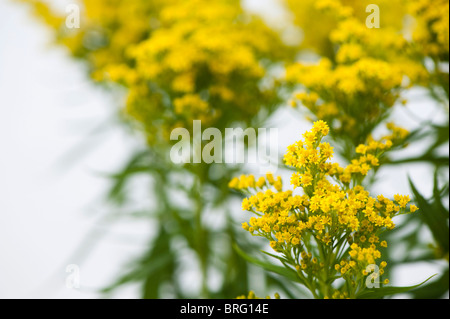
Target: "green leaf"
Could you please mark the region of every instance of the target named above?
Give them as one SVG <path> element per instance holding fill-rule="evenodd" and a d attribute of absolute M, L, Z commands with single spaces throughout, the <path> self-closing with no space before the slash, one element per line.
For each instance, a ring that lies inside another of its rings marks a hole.
<path fill-rule="evenodd" d="M 140 258 L 134 261 L 130 264 L 131 268 L 110 285 L 102 289 L 101 292 L 107 294 L 112 292 L 125 285 L 137 282 L 142 284 L 142 298 L 152 299 L 159 298 L 158 294 L 161 286 L 165 283 L 171 281 L 176 265 L 176 258 L 170 248 L 170 236 L 161 225 L 158 234 L 154 240 L 149 245 L 148 251 Z"/>
<path fill-rule="evenodd" d="M 370 289 L 366 289 L 364 290 L 355 297 L 358 299 L 380 299 L 386 296 L 401 293 L 405 293 L 417 288 L 424 284 L 432 278 L 438 274 L 434 274 L 427 279 L 421 283 L 413 286 L 401 287 L 383 287 Z"/>
<path fill-rule="evenodd" d="M 275 276 L 271 273 L 267 273 L 267 283 L 268 287 L 276 286 L 280 292 L 286 293 L 287 298 L 292 299 L 308 299 L 312 297 L 311 293 L 307 289 L 305 286 L 297 285 L 296 282 L 293 282 L 283 277 Z"/>
<path fill-rule="evenodd" d="M 275 258 L 279 260 L 283 263 L 288 263 L 288 260 L 287 259 L 280 256 L 275 255 L 267 252 L 263 250 L 261 250 L 261 252 L 271 257 Z"/>
<path fill-rule="evenodd" d="M 125 199 L 126 195 L 124 189 L 130 178 L 137 174 L 142 173 L 148 172 L 150 168 L 149 163 L 147 163 L 148 157 L 148 151 L 136 152 L 131 158 L 130 158 L 122 170 L 114 174 L 109 176 L 113 182 L 108 194 L 108 199 L 114 202 L 123 203 Z"/>
<path fill-rule="evenodd" d="M 443 196 L 448 195 L 448 184 L 443 187 L 439 190 L 438 171 L 439 170 L 435 170 L 434 179 L 433 194 L 434 204 L 436 207 L 437 211 L 440 216 L 439 217 L 442 221 L 445 220 L 449 219 L 449 212 L 443 203 Z"/>
<path fill-rule="evenodd" d="M 449 289 L 449 268 L 435 281 L 429 284 L 423 286 L 417 289 L 412 293 L 414 299 L 439 299 L 444 298 Z"/>
<path fill-rule="evenodd" d="M 418 162 L 427 162 L 434 165 L 438 167 L 447 166 L 449 165 L 449 159 L 448 155 L 439 156 L 437 149 L 443 145 L 448 144 L 449 136 L 449 126 L 448 122 L 442 126 L 436 125 L 426 122 L 421 128 L 411 133 L 407 140 L 410 142 L 414 142 L 422 140 L 428 137 L 432 138 L 434 142 L 432 142 L 428 149 L 419 156 L 415 157 L 410 157 L 393 161 L 388 162 L 388 164 L 398 164 Z M 426 128 L 425 130 L 421 129 Z"/>
<path fill-rule="evenodd" d="M 449 229 L 447 221 L 448 219 L 448 212 L 443 207 L 436 184 L 437 182 L 435 176 L 435 185 L 434 192 L 435 200 L 431 203 L 424 198 L 419 192 L 411 180 L 409 179 L 410 186 L 420 209 L 417 213 L 419 213 L 421 218 L 424 222 L 429 228 L 432 233 L 434 238 L 439 245 L 443 249 L 444 253 L 449 251 Z"/>
<path fill-rule="evenodd" d="M 243 258 L 249 262 L 256 265 L 261 267 L 266 270 L 280 275 L 285 277 L 293 281 L 303 283 L 303 281 L 299 278 L 297 274 L 294 270 L 275 265 L 265 261 L 262 261 L 254 257 L 248 255 L 243 251 L 235 244 L 234 243 L 233 247 L 236 252 Z"/>

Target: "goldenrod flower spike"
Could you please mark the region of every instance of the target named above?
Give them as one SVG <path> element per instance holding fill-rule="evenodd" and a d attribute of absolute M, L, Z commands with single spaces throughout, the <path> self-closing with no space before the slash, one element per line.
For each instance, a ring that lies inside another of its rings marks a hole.
<path fill-rule="evenodd" d="M 352 298 L 365 288 L 365 276 L 370 275 L 373 282 L 383 275 L 387 264 L 384 260 L 378 267 L 379 271 L 375 274 L 370 268 L 382 257 L 381 249 L 387 247 L 388 243 L 380 240 L 380 234 L 395 227 L 392 218 L 401 213 L 406 213 L 410 198 L 406 195 L 395 195 L 392 201 L 381 195 L 374 198 L 359 184 L 371 168 L 378 165 L 378 158 L 383 144 L 373 141 L 367 145 L 359 145 L 356 152 L 363 155 L 344 168 L 335 163 L 331 163 L 333 148 L 322 139 L 329 133 L 329 126 L 323 121 L 316 121 L 311 130 L 303 134 L 304 139 L 289 146 L 284 158 L 287 165 L 295 167 L 297 171 L 292 174 L 291 183 L 294 189 L 302 190 L 303 194 L 294 195 L 292 190 L 283 190 L 276 187 L 277 180 L 270 173 L 266 175 L 264 183 L 259 182 L 263 189 L 255 185 L 253 176 L 241 176 L 239 180 L 233 179 L 230 186 L 250 192 L 250 197 L 243 199 L 243 209 L 256 213 L 249 222 L 242 225 L 244 230 L 268 240 L 272 249 L 281 257 L 287 267 L 293 268 L 315 297 Z M 348 283 L 339 291 L 333 291 L 331 284 L 338 278 L 342 278 Z M 417 210 L 416 206 L 410 204 L 409 211 L 413 212 Z"/>

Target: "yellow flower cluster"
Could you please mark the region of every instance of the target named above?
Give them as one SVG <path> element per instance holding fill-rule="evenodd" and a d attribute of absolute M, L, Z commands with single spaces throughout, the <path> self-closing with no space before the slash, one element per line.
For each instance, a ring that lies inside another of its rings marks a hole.
<path fill-rule="evenodd" d="M 327 59 L 323 59 L 317 64 L 296 64 L 287 68 L 286 79 L 292 83 L 299 83 L 305 88 L 304 92 L 296 94 L 295 98 L 313 114 L 315 118 L 329 122 L 334 135 L 344 134 L 351 137 L 356 144 L 364 140 L 399 98 L 404 73 L 401 69 L 386 62 L 370 58 L 362 58 L 351 64 L 343 64 L 336 67 Z M 293 105 L 297 105 L 296 101 Z"/>
<path fill-rule="evenodd" d="M 366 6 L 373 3 L 367 0 L 344 0 L 340 1 L 334 0 L 284 0 L 289 10 L 293 13 L 294 19 L 294 23 L 303 30 L 304 40 L 301 47 L 314 50 L 318 55 L 329 57 L 334 56 L 334 49 L 329 37 L 330 33 L 337 28 L 341 21 L 351 18 L 364 23 L 368 15 L 366 12 Z M 382 14 L 383 27 L 388 26 L 397 30 L 401 30 L 403 26 L 402 21 L 399 17 L 407 13 L 403 0 L 379 0 L 375 3 L 380 7 Z"/>
<path fill-rule="evenodd" d="M 310 111 L 313 120 L 323 120 L 329 123 L 334 140 L 350 138 L 353 145 L 363 143 L 397 102 L 402 102 L 401 93 L 413 85 L 428 84 L 429 72 L 421 60 L 417 59 L 418 52 L 402 32 L 402 27 L 398 22 L 398 15 L 407 14 L 406 6 L 399 1 L 383 1 L 377 2 L 383 13 L 383 28 L 367 28 L 365 6 L 369 4 L 361 1 L 336 1 L 324 0 L 313 3 L 286 0 L 295 13 L 301 8 L 314 12 L 313 18 L 323 22 L 322 31 L 311 32 L 315 37 L 323 33 L 322 43 L 328 43 L 314 48 L 322 57 L 318 62 L 300 62 L 286 67 L 286 81 L 295 87 L 300 84 L 300 92 L 295 94 L 291 106 L 304 106 Z M 389 18 L 388 9 L 403 8 L 395 11 L 397 19 Z"/>
<path fill-rule="evenodd" d="M 223 0 L 211 2 L 203 0 L 175 1 L 163 7 L 158 21 L 160 25 L 148 39 L 127 50 L 130 58 L 137 66 L 132 70 L 139 80 L 138 84 L 126 83 L 130 87 L 131 93 L 127 109 L 129 113 L 146 125 L 147 130 L 154 130 L 155 120 L 144 118 L 148 114 L 164 114 L 164 122 L 167 131 L 181 124 L 186 128 L 195 119 L 202 120 L 203 124 L 223 128 L 228 124 L 223 120 L 248 121 L 265 106 L 272 104 L 278 99 L 274 87 L 263 87 L 259 84 L 267 75 L 268 61 L 284 55 L 283 46 L 277 35 L 257 19 L 244 12 L 236 0 L 228 1 Z M 161 96 L 157 102 L 142 108 L 140 101 L 150 94 Z M 151 90 L 146 89 L 150 83 Z M 266 62 L 262 63 L 262 56 Z"/>
<path fill-rule="evenodd" d="M 382 256 L 379 248 L 388 246 L 385 241 L 380 241 L 379 236 L 383 231 L 393 229 L 395 225 L 392 218 L 398 214 L 407 212 L 407 206 L 410 200 L 409 196 L 395 195 L 394 202 L 381 195 L 374 199 L 357 181 L 352 187 L 346 177 L 356 173 L 363 175 L 373 166 L 377 166 L 380 146 L 387 147 L 377 142 L 359 146 L 357 152 L 364 155 L 344 169 L 337 164 L 329 162 L 332 157 L 332 148 L 321 140 L 328 134 L 329 128 L 324 121 L 316 121 L 311 130 L 303 135 L 304 139 L 288 147 L 285 157 L 286 164 L 295 167 L 297 171 L 291 175 L 291 184 L 296 188 L 302 189 L 304 194 L 294 194 L 293 190 L 272 189 L 274 180 L 270 183 L 263 177 L 256 183 L 254 176 L 242 176 L 231 181 L 230 187 L 247 191 L 254 194 L 243 200 L 243 209 L 253 212 L 256 216 L 252 217 L 249 222 L 243 223 L 242 227 L 253 235 L 264 237 L 270 242 L 270 246 L 295 268 L 300 278 L 311 280 L 325 276 L 341 276 L 351 282 L 361 280 L 361 274 L 369 264 L 374 264 Z M 418 208 L 412 204 L 409 211 L 414 212 Z M 354 296 L 355 291 L 349 291 L 350 296 Z"/>
<path fill-rule="evenodd" d="M 278 84 L 267 71 L 273 65 L 293 56 L 292 50 L 286 49 L 276 32 L 267 27 L 259 18 L 243 10 L 238 0 L 223 0 L 213 1 L 199 0 L 185 1 L 179 0 L 133 1 L 115 0 L 81 1 L 81 23 L 79 29 L 68 29 L 65 25 L 65 16 L 54 12 L 46 2 L 41 0 L 21 0 L 33 5 L 37 14 L 45 19 L 48 24 L 56 30 L 59 42 L 68 47 L 73 54 L 87 62 L 93 79 L 97 81 L 111 81 L 127 87 L 126 114 L 137 120 L 141 127 L 146 131 L 149 142 L 165 144 L 174 128 L 179 126 L 190 128 L 193 120 L 202 120 L 203 124 L 220 128 L 230 127 L 230 122 L 250 122 L 253 117 L 264 108 L 271 112 L 279 100 L 277 89 Z"/>
<path fill-rule="evenodd" d="M 281 177 L 279 176 L 275 179 L 272 173 L 267 173 L 265 178 L 261 176 L 257 181 L 253 175 L 242 175 L 238 178 L 236 177 L 231 180 L 228 186 L 231 188 L 239 190 L 244 190 L 250 188 L 262 189 L 266 186 L 273 186 L 277 191 L 281 191 L 283 186 Z"/>
<path fill-rule="evenodd" d="M 388 123 L 386 127 L 390 130 L 390 134 L 383 136 L 378 140 L 374 140 L 370 135 L 366 144 L 360 144 L 356 147 L 355 151 L 359 157 L 352 159 L 350 164 L 344 168 L 343 168 L 336 164 L 328 165 L 330 167 L 328 174 L 338 179 L 345 184 L 349 184 L 353 180 L 361 182 L 371 169 L 378 167 L 380 164 L 379 158 L 387 151 L 396 146 L 405 146 L 405 140 L 409 135 L 409 131 L 403 128 L 396 126 L 392 123 Z"/>
<path fill-rule="evenodd" d="M 429 55 L 433 57 L 446 56 L 448 61 L 449 47 L 449 1 L 445 0 L 439 0 L 435 1 L 427 0 L 414 0 L 408 2 L 411 14 L 416 17 L 416 25 L 413 31 L 413 40 L 420 45 L 423 55 Z"/>
<path fill-rule="evenodd" d="M 68 29 L 65 24 L 67 16 L 52 7 L 49 1 L 37 0 L 17 0 L 30 4 L 34 10 L 35 14 L 56 31 L 57 41 L 69 49 L 74 56 L 82 58 L 88 63 L 92 78 L 96 80 L 102 80 L 109 75 L 105 73 L 105 68 L 112 68 L 114 77 L 121 73 L 131 78 L 128 68 L 129 60 L 126 56 L 126 50 L 130 47 L 139 43 L 149 36 L 153 31 L 159 27 L 158 17 L 162 8 L 167 5 L 174 2 L 174 0 L 158 0 L 148 1 L 138 0 L 134 1 L 112 0 L 98 0 L 92 1 L 84 0 L 76 2 L 81 8 L 80 28 Z"/>

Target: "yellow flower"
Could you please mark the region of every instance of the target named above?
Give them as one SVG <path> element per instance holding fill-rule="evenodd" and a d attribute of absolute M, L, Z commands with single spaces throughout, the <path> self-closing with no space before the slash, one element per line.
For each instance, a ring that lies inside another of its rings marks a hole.
<path fill-rule="evenodd" d="M 395 194 L 394 198 L 399 207 L 392 201 L 381 195 L 374 198 L 361 185 L 345 186 L 340 182 L 343 175 L 359 174 L 364 177 L 376 157 L 371 152 L 378 149 L 380 144 L 372 140 L 368 145 L 366 154 L 355 160 L 344 169 L 328 161 L 333 155 L 326 154 L 324 159 L 319 161 L 312 155 L 332 147 L 322 142 L 328 132 L 326 123 L 318 122 L 313 125 L 312 130 L 303 134 L 305 141 L 299 141 L 288 147 L 284 160 L 297 169 L 291 176 L 291 184 L 305 193 L 301 196 L 293 194 L 292 190 L 283 191 L 276 185 L 282 179 L 269 173 L 265 177 L 274 190 L 258 191 L 247 200 L 243 199 L 243 207 L 251 209 L 258 217 L 251 217 L 248 231 L 254 235 L 264 237 L 270 241 L 270 246 L 278 253 L 284 254 L 286 260 L 292 260 L 292 266 L 300 272 L 313 273 L 325 265 L 311 255 L 311 247 L 322 246 L 322 249 L 329 249 L 338 243 L 348 245 L 351 249 L 339 260 L 333 260 L 332 267 L 346 280 L 357 281 L 360 273 L 367 274 L 366 267 L 382 257 L 381 253 L 376 247 L 377 242 L 382 247 L 387 247 L 387 241 L 380 242 L 379 233 L 395 226 L 391 219 L 409 202 L 409 196 Z M 248 176 L 241 177 L 239 183 L 248 184 Z M 386 267 L 386 262 L 381 262 L 381 268 Z M 300 254 L 294 249 L 301 249 Z"/>
<path fill-rule="evenodd" d="M 261 188 L 266 184 L 266 181 L 264 177 L 260 177 L 256 183 L 256 187 Z"/>
<path fill-rule="evenodd" d="M 312 185 L 313 178 L 311 174 L 307 173 L 306 173 L 301 176 L 301 183 L 303 187 L 306 187 Z"/>
<path fill-rule="evenodd" d="M 365 154 L 366 154 L 367 148 L 367 146 L 363 144 L 360 144 L 356 149 L 356 153 Z"/>
<path fill-rule="evenodd" d="M 313 132 L 316 134 L 320 133 L 320 134 L 324 136 L 328 135 L 329 131 L 329 127 L 328 127 L 327 123 L 321 120 L 314 122 L 314 123 L 312 131 Z"/>
<path fill-rule="evenodd" d="M 397 194 L 395 195 L 394 196 L 394 200 L 401 206 L 399 207 L 405 208 L 406 206 L 410 201 L 410 197 L 407 195 L 406 196 Z"/>
<path fill-rule="evenodd" d="M 239 179 L 236 177 L 234 178 L 230 181 L 228 185 L 230 189 L 231 188 L 237 188 L 239 184 Z"/>

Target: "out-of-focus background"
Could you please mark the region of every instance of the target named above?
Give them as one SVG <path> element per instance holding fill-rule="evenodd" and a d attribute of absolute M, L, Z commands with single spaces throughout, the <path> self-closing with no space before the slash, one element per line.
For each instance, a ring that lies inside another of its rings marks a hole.
<path fill-rule="evenodd" d="M 121 223 L 119 227 L 113 227 L 103 219 L 105 207 L 101 204 L 109 181 L 104 176 L 119 168 L 127 154 L 140 141 L 129 136 L 114 121 L 114 105 L 118 104 L 107 94 L 91 86 L 85 76 L 84 70 L 71 60 L 62 48 L 50 45 L 50 31 L 31 18 L 27 8 L 10 1 L 0 0 L 0 143 L 1 147 L 0 166 L 0 256 L 0 298 L 52 297 L 65 298 L 89 298 L 98 296 L 95 290 L 112 278 L 121 265 L 139 246 L 148 229 L 148 225 L 134 224 L 130 227 Z M 69 289 L 65 288 L 66 267 L 72 263 L 80 266 L 82 289 Z M 138 294 L 131 288 L 117 297 L 134 297 Z M 100 236 L 104 236 L 105 240 L 93 241 Z"/>
<path fill-rule="evenodd" d="M 51 33 L 29 15 L 27 8 L 6 0 L 0 0 L 0 298 L 96 298 L 100 296 L 97 290 L 110 283 L 124 264 L 141 251 L 152 231 L 152 225 L 124 219 L 119 223 L 113 223 L 106 217 L 114 208 L 105 204 L 104 197 L 109 185 L 108 174 L 117 170 L 124 164 L 128 154 L 142 145 L 143 141 L 124 129 L 115 118 L 120 101 L 98 88 L 91 85 L 82 67 L 72 60 L 63 48 L 51 45 Z M 386 169 L 374 189 L 382 194 L 409 193 L 406 176 L 410 176 L 423 194 L 429 195 L 432 185 L 433 169 L 423 163 L 402 168 Z M 419 122 L 413 118 L 428 118 L 438 123 L 442 122 L 444 114 L 430 106 L 425 113 L 420 108 L 426 100 L 424 91 L 416 90 L 409 107 L 394 114 L 397 123 L 411 129 Z M 411 285 L 422 281 L 442 269 L 443 263 L 413 263 L 392 270 L 392 285 Z M 279 133 L 280 152 L 288 145 L 298 139 L 300 132 L 308 128 L 306 122 L 291 120 Z M 79 265 L 82 286 L 78 289 L 66 288 L 67 265 Z M 270 1 L 246 1 L 249 8 L 262 13 L 277 12 Z M 139 290 L 132 285 L 112 295 L 118 298 L 139 298 Z M 271 122 L 278 125 L 291 115 L 289 110 L 281 110 Z M 140 201 L 152 202 L 150 198 L 136 187 L 136 204 Z M 423 238 L 430 238 L 430 234 L 424 233 Z M 413 153 L 421 150 L 407 149 Z"/>

